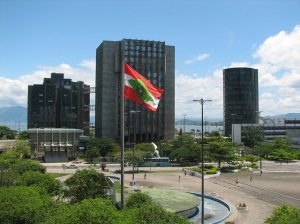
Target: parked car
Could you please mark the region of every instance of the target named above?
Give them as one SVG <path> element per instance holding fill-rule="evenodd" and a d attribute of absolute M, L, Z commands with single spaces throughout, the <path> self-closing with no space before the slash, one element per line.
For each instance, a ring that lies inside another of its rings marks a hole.
<path fill-rule="evenodd" d="M 78 165 L 76 164 L 71 164 L 67 165 L 67 168 L 72 169 L 77 169 L 78 167 Z"/>

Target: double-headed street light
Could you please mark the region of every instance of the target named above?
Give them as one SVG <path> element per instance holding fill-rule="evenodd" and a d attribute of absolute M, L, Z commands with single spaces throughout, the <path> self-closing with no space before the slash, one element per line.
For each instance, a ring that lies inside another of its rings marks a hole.
<path fill-rule="evenodd" d="M 136 186 L 135 185 L 135 179 L 134 175 L 135 169 L 135 160 L 134 155 L 135 157 L 135 152 L 136 136 L 136 114 L 139 113 L 140 113 L 140 111 L 132 110 L 131 109 L 130 114 L 134 115 L 133 116 L 133 124 L 134 122 L 133 127 L 133 150 L 132 167 L 132 187 Z"/>
<path fill-rule="evenodd" d="M 211 102 L 212 100 L 197 99 L 192 101 L 197 102 L 199 102 L 201 105 L 201 116 L 202 120 L 201 125 L 202 129 L 201 136 L 201 175 L 202 187 L 201 191 L 202 197 L 201 214 L 201 223 L 204 224 L 204 151 L 203 142 L 204 138 L 203 127 L 203 107 L 206 101 L 207 102 Z"/>

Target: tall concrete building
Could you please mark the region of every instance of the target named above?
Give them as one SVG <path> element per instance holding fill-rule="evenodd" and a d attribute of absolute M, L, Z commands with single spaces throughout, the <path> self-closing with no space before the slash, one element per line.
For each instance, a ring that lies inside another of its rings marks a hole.
<path fill-rule="evenodd" d="M 36 84 L 28 86 L 28 128 L 70 128 L 83 129 L 87 135 L 89 128 L 89 123 L 90 117 L 89 112 L 90 102 L 89 85 L 85 85 L 82 81 L 74 82 L 70 79 L 64 79 L 64 73 L 51 73 L 51 78 L 44 78 L 43 84 Z"/>
<path fill-rule="evenodd" d="M 154 85 L 163 89 L 164 93 L 159 104 L 157 112 L 153 112 L 131 101 L 125 100 L 124 110 L 125 112 L 124 118 L 125 128 L 124 133 L 126 142 L 132 141 L 134 130 L 134 119 L 136 122 L 136 142 L 156 141 L 162 139 L 174 139 L 175 131 L 174 123 L 175 119 L 175 47 L 166 45 L 165 42 L 127 39 L 121 41 L 103 41 L 97 49 L 96 54 L 96 116 L 95 125 L 96 137 L 107 137 L 120 140 L 120 86 L 122 66 L 122 61 L 124 61 L 150 81 Z M 131 113 L 132 110 L 141 112 L 135 113 Z"/>
<path fill-rule="evenodd" d="M 224 115 L 224 136 L 231 136 L 232 124 L 253 124 L 258 123 L 259 112 L 258 87 L 258 70 L 251 68 L 229 68 L 223 70 L 223 93 Z"/>

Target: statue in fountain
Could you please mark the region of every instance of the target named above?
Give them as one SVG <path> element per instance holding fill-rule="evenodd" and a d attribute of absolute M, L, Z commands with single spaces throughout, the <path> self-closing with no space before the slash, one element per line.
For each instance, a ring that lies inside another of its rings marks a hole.
<path fill-rule="evenodd" d="M 151 142 L 152 145 L 154 149 L 154 157 L 160 158 L 160 157 L 157 145 L 153 142 Z"/>

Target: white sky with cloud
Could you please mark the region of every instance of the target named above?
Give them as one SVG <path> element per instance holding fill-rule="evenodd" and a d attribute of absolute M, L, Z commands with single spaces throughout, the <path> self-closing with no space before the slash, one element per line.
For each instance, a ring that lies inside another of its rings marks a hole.
<path fill-rule="evenodd" d="M 262 111 L 262 116 L 279 114 L 293 112 L 300 112 L 300 96 L 299 92 L 300 88 L 300 25 L 296 25 L 290 33 L 282 31 L 266 39 L 263 43 L 262 42 L 252 56 L 260 62 L 253 64 L 246 62 L 233 62 L 225 68 L 232 67 L 252 67 L 259 69 L 259 99 L 260 109 Z M 211 99 L 214 101 L 205 105 L 206 116 L 211 117 L 223 117 L 223 91 L 222 68 L 216 70 L 212 75 L 197 77 L 186 74 L 176 74 L 176 115 L 181 116 L 185 114 L 192 116 L 196 116 L 201 113 L 201 108 L 192 104 L 192 100 L 198 98 Z"/>
<path fill-rule="evenodd" d="M 204 54 L 200 54 L 197 56 L 191 59 L 185 61 L 185 64 L 192 64 L 194 63 L 203 61 L 209 58 L 210 56 L 210 54 L 206 53 Z"/>
<path fill-rule="evenodd" d="M 90 60 L 86 60 L 82 61 L 78 67 L 73 67 L 67 64 L 61 64 L 57 66 L 39 66 L 38 70 L 30 74 L 26 74 L 22 75 L 17 79 L 10 79 L 0 75 L 0 81 L 1 85 L 0 92 L 0 107 L 18 106 L 17 105 L 28 107 L 27 106 L 28 85 L 38 84 L 42 84 L 44 78 L 50 78 L 52 72 L 63 73 L 65 78 L 69 78 L 73 81 L 84 81 L 84 83 L 94 86 L 95 84 L 95 60 L 94 59 Z M 93 101 L 93 94 L 91 98 Z"/>
<path fill-rule="evenodd" d="M 242 62 L 233 62 L 224 68 L 241 66 L 257 68 L 259 71 L 259 92 L 260 96 L 259 101 L 262 116 L 286 113 L 291 112 L 300 112 L 300 25 L 297 25 L 291 32 L 281 31 L 274 35 L 269 37 L 262 43 L 257 45 L 254 50 L 253 58 L 258 62 L 254 64 L 246 61 Z M 222 118 L 223 114 L 223 80 L 222 73 L 223 68 L 218 68 L 211 74 L 203 76 L 196 74 L 186 74 L 182 72 L 176 73 L 176 116 L 181 116 L 186 113 L 188 117 L 199 117 L 201 112 L 201 107 L 192 101 L 201 98 L 214 100 L 205 105 L 205 116 L 213 118 Z M 95 86 L 95 58 L 88 60 L 84 60 L 77 66 L 72 66 L 63 63 L 56 66 L 49 66 L 47 65 L 39 66 L 37 70 L 30 74 L 21 75 L 18 79 L 5 78 L 5 74 L 0 75 L 0 81 L 1 85 L 0 92 L 0 107 L 14 106 L 16 105 L 27 106 L 27 91 L 28 85 L 43 83 L 43 78 L 50 77 L 50 72 L 60 72 L 65 74 L 65 78 L 70 78 L 74 81 L 83 81 L 91 86 Z M 211 56 L 207 54 L 200 54 L 196 57 L 185 61 L 186 64 L 190 64 L 203 61 Z"/>

